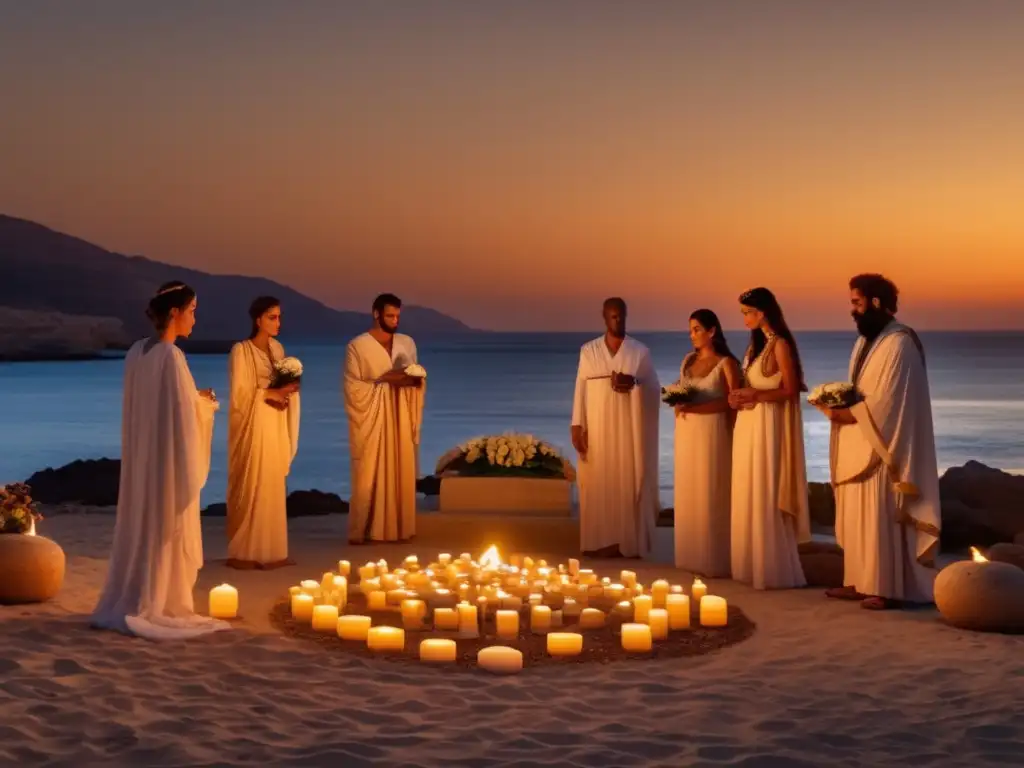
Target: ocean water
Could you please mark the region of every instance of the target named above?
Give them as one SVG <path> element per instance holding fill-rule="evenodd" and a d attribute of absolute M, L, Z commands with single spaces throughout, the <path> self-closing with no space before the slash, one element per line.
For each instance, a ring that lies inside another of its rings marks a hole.
<path fill-rule="evenodd" d="M 513 430 L 529 432 L 571 452 L 568 434 L 579 345 L 598 334 L 489 334 L 467 337 L 418 340 L 421 361 L 429 373 L 421 451 L 421 471 L 430 472 L 441 454 L 472 436 Z M 3 404 L 4 447 L 0 454 L 0 480 L 22 480 L 41 468 L 61 465 L 78 458 L 118 457 L 120 449 L 120 422 L 123 361 L 122 360 L 0 364 L 0 400 Z M 1024 469 L 1024 333 L 924 333 L 940 469 L 973 459 L 1008 470 Z M 305 366 L 300 447 L 289 481 L 290 490 L 316 488 L 348 497 L 349 479 L 346 420 L 341 397 L 342 345 L 306 344 L 283 337 L 288 353 L 300 358 Z M 853 333 L 799 333 L 798 341 L 809 385 L 846 378 Z M 819 413 L 805 405 L 804 416 L 808 472 L 811 480 L 827 480 L 829 427 Z M 680 360 L 690 347 L 683 333 L 636 334 L 650 346 L 662 384 L 677 379 Z M 217 415 L 211 473 L 203 498 L 204 504 L 224 499 L 226 483 L 226 416 L 223 410 Z M 192 355 L 190 365 L 199 387 L 213 387 L 223 399 L 227 396 L 227 356 Z M 662 408 L 660 438 L 660 483 L 663 503 L 672 503 L 672 417 L 669 408 Z M 746 337 L 741 331 L 726 334 L 735 353 L 742 354 Z"/>

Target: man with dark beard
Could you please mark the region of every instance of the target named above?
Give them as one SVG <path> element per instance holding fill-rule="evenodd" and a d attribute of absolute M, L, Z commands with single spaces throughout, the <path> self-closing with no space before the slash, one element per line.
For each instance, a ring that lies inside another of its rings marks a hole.
<path fill-rule="evenodd" d="M 941 522 L 938 477 L 930 397 L 922 343 L 914 331 L 896 320 L 898 293 L 896 286 L 880 274 L 862 274 L 850 279 L 852 313 L 859 335 L 850 360 L 849 378 L 863 399 L 850 409 L 821 409 L 831 422 L 831 472 L 836 504 L 836 538 L 844 553 L 844 586 L 827 592 L 830 597 L 860 601 L 863 608 L 881 610 L 898 607 L 904 603 L 929 603 L 933 601 L 934 559 L 937 552 Z"/>
<path fill-rule="evenodd" d="M 415 534 L 416 488 L 419 437 L 423 405 L 425 373 L 418 365 L 416 345 L 410 336 L 398 333 L 402 301 L 392 294 L 381 294 L 372 304 L 373 325 L 369 331 L 353 339 L 347 346 L 344 373 L 344 401 L 348 418 L 351 470 L 351 494 L 349 512 L 349 543 L 358 544 L 367 540 L 392 541 L 409 539 Z"/>

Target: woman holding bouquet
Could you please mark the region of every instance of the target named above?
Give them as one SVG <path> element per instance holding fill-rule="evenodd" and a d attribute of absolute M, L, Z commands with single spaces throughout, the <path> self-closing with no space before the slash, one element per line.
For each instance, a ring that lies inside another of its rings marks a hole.
<path fill-rule="evenodd" d="M 294 382 L 278 386 L 278 365 L 284 358 L 284 349 L 276 339 L 281 327 L 281 306 L 276 298 L 264 296 L 253 300 L 249 313 L 253 326 L 249 339 L 235 344 L 230 353 L 230 400 L 228 438 L 228 473 L 227 506 L 228 566 L 245 569 L 268 569 L 293 564 L 288 558 L 286 496 L 286 478 L 297 450 L 300 412 L 299 384 Z"/>
<path fill-rule="evenodd" d="M 729 393 L 741 386 L 739 364 L 729 348 L 716 314 L 708 309 L 698 309 L 689 318 L 690 337 L 694 349 L 681 363 L 680 382 L 692 387 L 693 395 L 688 402 L 675 406 L 675 480 L 674 484 L 675 550 L 675 566 L 705 577 L 728 577 L 730 573 L 730 508 L 732 441 L 732 413 L 728 399 Z"/>
<path fill-rule="evenodd" d="M 760 589 L 796 588 L 807 585 L 797 550 L 799 542 L 810 540 L 810 529 L 800 393 L 806 390 L 797 345 L 774 295 L 767 288 L 756 288 L 739 297 L 745 324 L 751 331 L 751 340 L 743 364 L 746 386 L 729 394 L 730 405 L 738 411 L 733 438 L 731 540 L 732 578 Z"/>

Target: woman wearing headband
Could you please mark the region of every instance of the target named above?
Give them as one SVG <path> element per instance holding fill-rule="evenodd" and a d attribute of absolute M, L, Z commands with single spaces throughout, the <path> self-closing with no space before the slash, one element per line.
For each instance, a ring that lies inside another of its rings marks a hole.
<path fill-rule="evenodd" d="M 751 341 L 742 365 L 747 386 L 729 394 L 730 405 L 738 411 L 733 438 L 731 541 L 732 578 L 763 590 L 807 586 L 797 549 L 799 542 L 810 540 L 810 530 L 800 393 L 806 390 L 797 345 L 774 295 L 767 288 L 755 288 L 739 297 L 745 325 L 751 330 Z"/>
<path fill-rule="evenodd" d="M 199 500 L 209 472 L 213 417 L 217 404 L 211 390 L 198 391 L 182 351 L 175 344 L 176 338 L 189 336 L 195 323 L 196 294 L 189 286 L 177 281 L 163 285 L 151 301 L 147 313 L 156 329 L 152 337 L 136 342 L 126 355 L 125 368 L 120 482 L 113 545 L 105 587 L 93 615 L 93 625 L 153 639 L 181 639 L 230 628 L 229 624 L 193 613 L 193 589 L 203 561 Z"/>
<path fill-rule="evenodd" d="M 263 296 L 255 299 L 250 307 L 251 333 L 247 340 L 234 345 L 229 358 L 230 397 L 228 439 L 227 529 L 228 539 L 228 567 L 269 569 L 289 565 L 286 504 L 286 478 L 297 450 L 300 408 L 297 382 L 277 389 L 271 388 L 276 363 L 284 359 L 284 348 L 276 339 L 281 327 L 281 305 L 275 297 Z"/>

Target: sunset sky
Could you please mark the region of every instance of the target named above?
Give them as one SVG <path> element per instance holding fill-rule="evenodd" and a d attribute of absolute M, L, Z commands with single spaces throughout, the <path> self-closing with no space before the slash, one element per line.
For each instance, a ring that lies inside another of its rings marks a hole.
<path fill-rule="evenodd" d="M 905 319 L 922 328 L 1024 328 L 1024 2 L 1009 0 L 736 1 L 382 2 L 222 0 L 123 1 L 0 0 L 0 212 L 28 218 L 115 250 L 216 272 L 266 275 L 338 307 L 363 308 L 385 289 L 488 329 L 594 329 L 601 298 L 616 293 L 628 299 L 634 328 L 681 328 L 690 310 L 706 304 L 738 327 L 738 293 L 760 283 L 775 289 L 796 328 L 849 328 L 846 281 L 855 271 L 882 270 L 901 285 Z"/>

